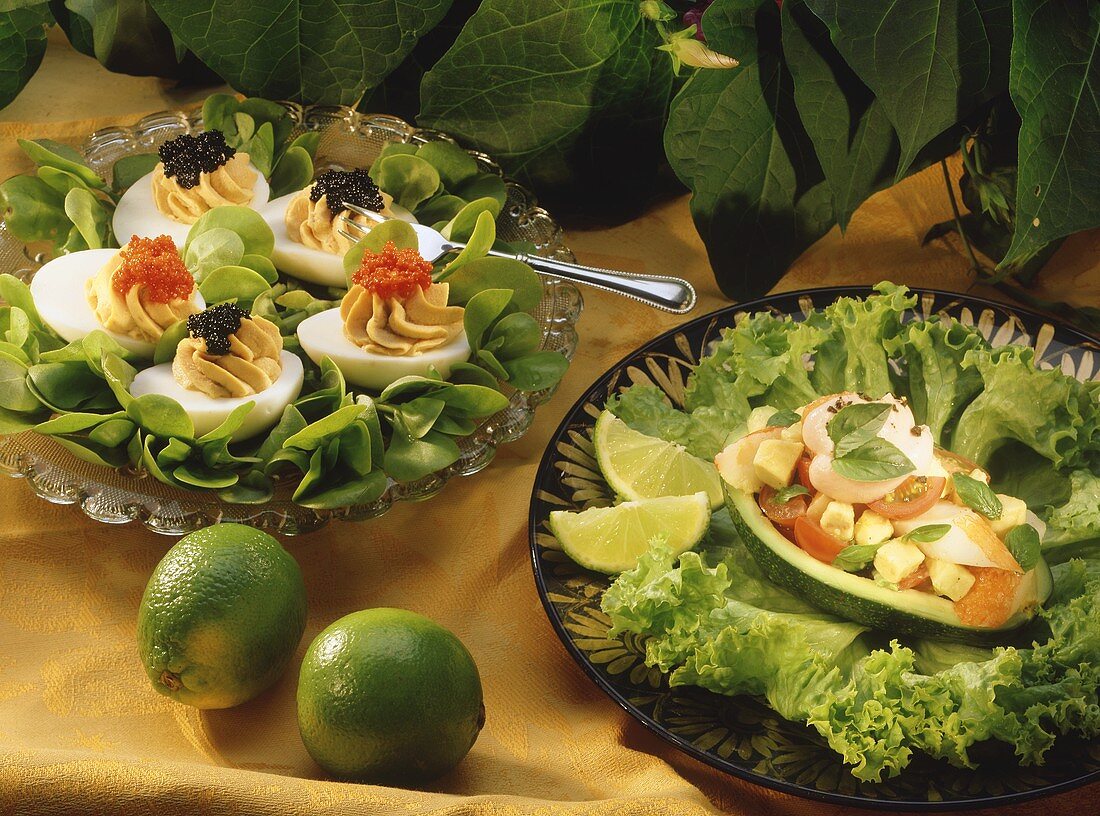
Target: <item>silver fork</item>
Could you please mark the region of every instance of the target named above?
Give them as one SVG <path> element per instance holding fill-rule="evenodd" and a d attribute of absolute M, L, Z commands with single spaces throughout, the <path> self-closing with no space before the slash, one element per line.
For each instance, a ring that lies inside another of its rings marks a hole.
<path fill-rule="evenodd" d="M 490 249 L 489 255 L 516 259 L 529 265 L 538 273 L 585 284 L 628 297 L 659 309 L 677 314 L 687 313 L 695 306 L 697 298 L 694 288 L 688 281 L 677 277 L 632 273 L 553 260 L 523 253 L 515 254 Z M 420 255 L 434 263 L 447 254 L 465 248 L 465 243 L 446 239 L 440 232 L 422 224 L 410 223 L 418 235 Z M 347 229 L 339 229 L 340 234 L 357 243 L 370 229 L 353 220 L 346 214 L 340 217 Z M 347 210 L 379 223 L 386 221 L 386 217 L 362 207 L 344 202 L 344 206 Z"/>

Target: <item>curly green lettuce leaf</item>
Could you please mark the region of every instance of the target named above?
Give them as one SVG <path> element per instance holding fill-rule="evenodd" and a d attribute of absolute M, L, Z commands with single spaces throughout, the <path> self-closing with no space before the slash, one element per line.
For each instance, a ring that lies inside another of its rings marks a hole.
<path fill-rule="evenodd" d="M 946 432 L 950 430 L 952 420 L 982 388 L 982 379 L 975 369 L 962 367 L 961 362 L 968 350 L 987 347 L 986 341 L 977 330 L 950 320 L 933 318 L 926 321 L 914 321 L 903 325 L 898 336 L 887 341 L 887 350 L 891 355 L 904 361 L 905 367 L 901 382 L 917 422 L 929 425 L 935 440 L 946 447 Z"/>
<path fill-rule="evenodd" d="M 987 463 L 996 450 L 1010 440 L 1016 440 L 1043 456 L 1059 468 L 1076 467 L 1100 451 L 1100 436 L 1096 433 L 1100 420 L 1100 409 L 1094 396 L 1086 386 L 1056 369 L 1043 370 L 1036 367 L 1034 349 L 1018 346 L 1006 346 L 995 349 L 972 349 L 963 356 L 962 367 L 975 369 L 982 378 L 983 389 L 960 415 L 952 439 L 952 447 L 956 452 L 982 464 Z"/>
<path fill-rule="evenodd" d="M 823 394 L 851 391 L 877 398 L 894 390 L 886 345 L 900 333 L 902 314 L 916 304 L 916 297 L 905 287 L 884 282 L 875 286 L 877 294 L 862 298 L 841 297 L 823 309 L 823 315 L 815 318 L 829 333 L 816 350 L 811 379 L 818 393 Z"/>

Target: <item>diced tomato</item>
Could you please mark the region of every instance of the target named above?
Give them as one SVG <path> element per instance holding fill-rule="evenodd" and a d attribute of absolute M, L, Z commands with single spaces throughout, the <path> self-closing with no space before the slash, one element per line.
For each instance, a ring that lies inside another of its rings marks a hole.
<path fill-rule="evenodd" d="M 758 498 L 759 505 L 767 517 L 776 525 L 787 528 L 793 527 L 797 518 L 805 515 L 809 504 L 809 497 L 803 494 L 795 496 L 785 503 L 778 503 L 773 500 L 777 491 L 765 484 L 761 489 Z"/>
<path fill-rule="evenodd" d="M 812 457 L 804 453 L 799 459 L 797 463 L 797 474 L 799 483 L 811 491 L 811 494 L 816 494 L 816 490 L 812 484 L 809 477 L 809 468 L 812 461 Z"/>
<path fill-rule="evenodd" d="M 932 507 L 941 496 L 946 483 L 944 477 L 909 477 L 905 482 L 882 498 L 872 502 L 867 506 L 874 512 L 889 519 L 903 519 L 915 517 Z"/>
<path fill-rule="evenodd" d="M 919 567 L 907 576 L 897 583 L 900 590 L 917 588 L 930 581 L 930 575 L 926 564 L 922 563 Z"/>
<path fill-rule="evenodd" d="M 799 547 L 815 558 L 830 565 L 845 546 L 845 543 L 828 533 L 816 522 L 803 515 L 795 519 L 794 526 L 795 541 Z"/>
<path fill-rule="evenodd" d="M 967 567 L 972 573 L 976 580 L 969 592 L 954 604 L 955 613 L 965 625 L 994 628 L 1004 624 L 1012 614 L 1015 599 L 1023 575 L 1006 570 L 988 567 Z"/>

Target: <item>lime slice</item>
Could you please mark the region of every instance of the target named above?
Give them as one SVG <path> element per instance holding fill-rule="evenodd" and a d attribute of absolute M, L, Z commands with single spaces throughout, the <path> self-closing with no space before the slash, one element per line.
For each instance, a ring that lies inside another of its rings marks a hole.
<path fill-rule="evenodd" d="M 700 542 L 708 528 L 711 514 L 707 494 L 700 492 L 689 496 L 674 496 L 625 502 L 614 507 L 589 509 L 582 512 L 554 511 L 550 513 L 549 526 L 565 553 L 577 563 L 585 568 L 608 574 L 619 573 L 633 568 L 655 535 L 663 535 L 677 556 Z"/>
<path fill-rule="evenodd" d="M 681 445 L 645 435 L 631 428 L 608 411 L 604 411 L 597 420 L 594 435 L 594 444 L 600 469 L 609 486 L 622 498 L 632 500 L 673 496 L 689 496 L 701 491 L 707 495 L 711 509 L 717 509 L 722 506 L 724 500 L 720 477 L 714 465 L 687 452 Z"/>

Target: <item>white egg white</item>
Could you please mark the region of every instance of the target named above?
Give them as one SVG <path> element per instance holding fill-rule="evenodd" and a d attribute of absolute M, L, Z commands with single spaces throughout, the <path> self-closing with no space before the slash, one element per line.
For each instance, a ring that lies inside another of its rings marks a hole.
<path fill-rule="evenodd" d="M 443 377 L 447 379 L 454 364 L 465 361 L 470 357 L 470 347 L 464 332 L 445 345 L 418 355 L 408 356 L 392 356 L 373 353 L 358 347 L 345 337 L 339 309 L 331 309 L 308 318 L 298 326 L 297 335 L 304 351 L 317 364 L 327 355 L 341 371 L 348 382 L 364 388 L 381 390 L 399 378 L 412 375 L 427 375 L 431 366 Z"/>
<path fill-rule="evenodd" d="M 274 232 L 275 243 L 271 258 L 277 268 L 287 274 L 308 282 L 342 288 L 346 288 L 346 279 L 342 256 L 305 246 L 289 237 L 285 221 L 285 211 L 290 202 L 298 195 L 300 191 L 274 199 L 259 211 Z M 411 223 L 417 223 L 411 212 L 397 204 L 390 204 L 390 210 L 396 218 Z"/>
<path fill-rule="evenodd" d="M 154 237 L 161 235 L 169 235 L 179 248 L 183 247 L 192 225 L 175 221 L 159 211 L 154 202 L 152 190 L 152 172 L 138 180 L 124 193 L 115 210 L 112 225 L 114 233 L 121 243 L 128 241 L 131 235 Z M 257 168 L 250 163 L 250 167 L 257 175 L 254 187 L 254 196 L 250 206 L 259 211 L 268 203 L 270 192 L 268 182 Z"/>
<path fill-rule="evenodd" d="M 304 371 L 301 360 L 294 354 L 284 350 L 281 354 L 282 371 L 278 379 L 269 387 L 258 394 L 239 398 L 215 398 L 198 391 L 186 389 L 175 380 L 170 362 L 148 368 L 138 372 L 131 385 L 130 392 L 135 397 L 147 394 L 160 394 L 178 401 L 192 420 L 196 437 L 213 430 L 235 409 L 248 402 L 254 403 L 240 427 L 231 437 L 233 441 L 248 439 L 268 429 L 277 422 L 287 405 L 297 399 L 303 385 Z"/>
<path fill-rule="evenodd" d="M 87 298 L 86 282 L 91 279 L 118 253 L 119 249 L 91 249 L 60 256 L 48 262 L 36 272 L 31 281 L 30 288 L 35 305 L 43 321 L 67 342 L 78 340 L 97 330 L 104 331 L 124 348 L 143 358 L 152 359 L 156 345 L 106 329 L 100 323 Z M 199 310 L 205 308 L 205 301 L 196 288 L 191 299 Z"/>

